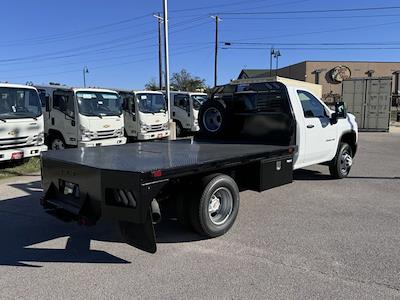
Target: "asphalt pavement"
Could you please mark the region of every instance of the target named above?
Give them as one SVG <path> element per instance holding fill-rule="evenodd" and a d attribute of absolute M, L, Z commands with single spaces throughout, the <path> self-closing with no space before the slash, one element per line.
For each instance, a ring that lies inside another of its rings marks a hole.
<path fill-rule="evenodd" d="M 389 299 L 400 298 L 400 133 L 361 133 L 359 149 L 349 178 L 342 180 L 330 180 L 327 167 L 318 166 L 295 172 L 295 183 L 261 193 L 241 192 L 241 205 L 238 218 L 233 228 L 223 237 L 205 240 L 180 226 L 176 221 L 167 220 L 156 227 L 158 250 L 157 254 L 149 254 L 122 243 L 114 225 L 106 220 L 89 229 L 70 223 L 64 223 L 45 214 L 38 203 L 42 194 L 39 175 L 11 179 L 0 181 L 0 299 L 57 299 L 207 299 L 319 299 L 323 298 L 360 299 Z"/>

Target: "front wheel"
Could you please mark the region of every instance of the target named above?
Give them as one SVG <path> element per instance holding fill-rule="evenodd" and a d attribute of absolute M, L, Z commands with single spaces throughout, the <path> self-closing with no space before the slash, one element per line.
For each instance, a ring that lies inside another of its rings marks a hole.
<path fill-rule="evenodd" d="M 191 210 L 191 221 L 194 228 L 199 234 L 212 238 L 225 234 L 233 225 L 238 214 L 240 201 L 239 190 L 235 182 L 231 177 L 223 174 L 219 175 L 207 177 L 203 180 L 204 184 L 204 188 L 200 197 L 193 199 Z"/>
<path fill-rule="evenodd" d="M 59 136 L 55 136 L 51 138 L 50 143 L 50 149 L 53 150 L 61 150 L 66 148 L 66 146 L 65 142 L 63 138 Z"/>
<path fill-rule="evenodd" d="M 337 179 L 341 179 L 347 177 L 350 172 L 353 162 L 352 150 L 350 146 L 346 143 L 340 143 L 338 149 L 338 151 L 335 157 L 331 163 L 329 167 L 330 173 L 333 178 Z"/>

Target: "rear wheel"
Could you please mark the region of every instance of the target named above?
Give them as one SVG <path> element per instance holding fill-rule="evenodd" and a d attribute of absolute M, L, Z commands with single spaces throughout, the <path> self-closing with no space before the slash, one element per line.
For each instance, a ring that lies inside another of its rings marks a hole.
<path fill-rule="evenodd" d="M 212 100 L 211 101 L 207 101 L 201 106 L 198 119 L 200 128 L 203 134 L 210 136 L 219 136 L 223 134 L 227 133 L 230 123 L 230 117 L 228 112 L 226 108 L 221 102 Z"/>
<path fill-rule="evenodd" d="M 196 231 L 200 234 L 209 237 L 216 237 L 225 234 L 233 225 L 236 219 L 239 209 L 240 200 L 238 187 L 233 179 L 226 175 L 207 176 L 203 181 L 204 188 L 199 198 L 193 198 L 191 205 L 191 222 Z"/>
<path fill-rule="evenodd" d="M 333 178 L 340 179 L 347 177 L 351 169 L 353 161 L 352 150 L 350 146 L 346 143 L 340 143 L 338 149 L 338 151 L 334 159 L 330 165 L 329 167 L 330 173 Z"/>

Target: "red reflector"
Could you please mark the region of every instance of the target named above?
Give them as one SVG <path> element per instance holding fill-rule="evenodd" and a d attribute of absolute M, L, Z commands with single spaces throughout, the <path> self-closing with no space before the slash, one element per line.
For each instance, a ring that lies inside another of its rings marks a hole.
<path fill-rule="evenodd" d="M 24 156 L 23 152 L 14 152 L 13 154 L 12 152 L 11 159 L 14 160 L 22 159 Z"/>
<path fill-rule="evenodd" d="M 163 176 L 162 175 L 162 171 L 160 170 L 156 170 L 152 172 L 152 176 L 155 177 L 155 178 Z"/>

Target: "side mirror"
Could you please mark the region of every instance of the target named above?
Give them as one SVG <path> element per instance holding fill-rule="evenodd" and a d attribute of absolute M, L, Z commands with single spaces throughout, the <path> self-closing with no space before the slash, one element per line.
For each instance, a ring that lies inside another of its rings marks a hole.
<path fill-rule="evenodd" d="M 336 117 L 337 119 L 342 118 L 346 118 L 347 116 L 347 112 L 346 107 L 344 102 L 336 102 L 335 105 L 335 111 Z"/>
<path fill-rule="evenodd" d="M 136 119 L 136 113 L 134 112 L 132 112 L 132 119 L 135 123 Z"/>
<path fill-rule="evenodd" d="M 49 96 L 45 96 L 45 108 L 47 112 L 50 111 L 50 98 Z"/>
<path fill-rule="evenodd" d="M 337 113 L 335 112 L 331 114 L 330 123 L 332 125 L 339 123 L 338 122 L 338 120 Z"/>

